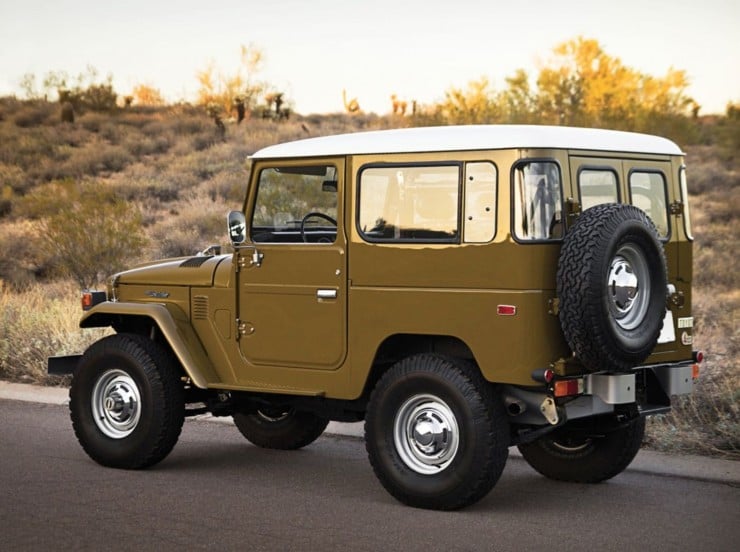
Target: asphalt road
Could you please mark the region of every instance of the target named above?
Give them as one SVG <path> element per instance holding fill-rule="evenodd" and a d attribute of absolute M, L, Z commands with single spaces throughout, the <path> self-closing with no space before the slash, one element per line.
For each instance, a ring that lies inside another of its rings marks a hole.
<path fill-rule="evenodd" d="M 136 472 L 105 469 L 90 461 L 76 442 L 66 407 L 0 400 L 0 550 L 179 550 L 202 549 L 241 550 L 409 550 L 699 550 L 704 551 L 737 550 L 740 539 L 740 489 L 736 484 L 663 476 L 629 470 L 604 485 L 563 484 L 540 477 L 519 458 L 511 458 L 499 484 L 484 500 L 469 509 L 450 513 L 416 510 L 399 504 L 383 490 L 371 471 L 361 440 L 327 435 L 300 452 L 265 451 L 247 443 L 232 425 L 189 420 L 173 453 L 155 468 Z"/>

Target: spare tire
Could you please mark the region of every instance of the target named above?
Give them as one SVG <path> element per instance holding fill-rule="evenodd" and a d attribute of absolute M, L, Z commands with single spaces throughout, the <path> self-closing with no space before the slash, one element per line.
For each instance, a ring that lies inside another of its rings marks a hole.
<path fill-rule="evenodd" d="M 576 357 L 589 371 L 627 371 L 640 364 L 650 355 L 657 342 L 665 313 L 667 288 L 665 255 L 655 226 L 646 214 L 637 207 L 621 204 L 603 204 L 585 210 L 565 236 L 558 263 L 557 280 L 557 292 L 559 299 L 559 319 L 565 338 Z"/>

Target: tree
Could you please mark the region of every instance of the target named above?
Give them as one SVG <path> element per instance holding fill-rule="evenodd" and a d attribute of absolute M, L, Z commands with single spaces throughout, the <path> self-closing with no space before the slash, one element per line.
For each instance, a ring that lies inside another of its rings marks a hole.
<path fill-rule="evenodd" d="M 138 105 L 143 106 L 161 106 L 165 104 L 165 101 L 158 89 L 148 85 L 140 84 L 135 86 L 132 92 L 133 101 Z"/>
<path fill-rule="evenodd" d="M 548 65 L 540 70 L 537 80 L 537 109 L 543 121 L 548 123 L 648 130 L 655 118 L 685 117 L 696 109 L 696 104 L 686 93 L 688 79 L 685 72 L 670 68 L 664 77 L 656 77 L 644 74 L 623 64 L 619 58 L 608 55 L 596 40 L 579 37 L 554 47 L 553 56 Z"/>
<path fill-rule="evenodd" d="M 439 105 L 439 109 L 447 122 L 451 124 L 468 124 L 491 123 L 499 119 L 500 115 L 494 100 L 494 94 L 487 77 L 481 77 L 478 81 L 469 81 L 467 89 L 451 88 L 445 93 L 445 100 Z"/>
<path fill-rule="evenodd" d="M 256 81 L 255 77 L 261 68 L 264 56 L 262 50 L 252 45 L 246 46 L 242 45 L 240 52 L 240 62 L 233 74 L 226 74 L 217 68 L 214 62 L 210 62 L 207 67 L 196 74 L 199 83 L 198 98 L 197 103 L 202 106 L 216 104 L 220 106 L 224 113 L 229 113 L 237 101 L 242 101 L 246 109 L 252 109 L 258 97 L 266 88 L 264 84 Z"/>
<path fill-rule="evenodd" d="M 506 77 L 507 88 L 497 96 L 496 101 L 503 121 L 516 124 L 529 123 L 534 122 L 534 115 L 537 99 L 529 84 L 529 77 L 525 70 L 519 68 L 512 77 Z"/>
<path fill-rule="evenodd" d="M 86 110 L 107 112 L 115 110 L 117 97 L 112 84 L 113 77 L 110 73 L 101 81 L 97 69 L 89 65 L 85 72 L 80 74 L 73 78 L 66 71 L 50 71 L 44 76 L 42 88 L 47 97 L 56 94 L 60 103 L 69 102 L 77 113 Z M 26 75 L 22 84 L 27 94 L 33 93 L 35 85 L 35 79 L 30 75 Z"/>

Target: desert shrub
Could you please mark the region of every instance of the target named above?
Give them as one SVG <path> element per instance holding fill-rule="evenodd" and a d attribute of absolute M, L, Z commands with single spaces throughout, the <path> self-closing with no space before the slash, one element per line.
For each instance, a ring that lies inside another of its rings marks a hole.
<path fill-rule="evenodd" d="M 45 174 L 46 179 L 79 178 L 87 176 L 95 176 L 105 172 L 117 172 L 122 170 L 135 159 L 125 147 L 116 145 L 110 145 L 104 142 L 95 140 L 90 142 L 83 147 L 69 150 L 69 157 L 60 163 L 47 164 Z"/>
<path fill-rule="evenodd" d="M 6 185 L 1 187 L 0 188 L 0 218 L 7 216 L 11 212 L 14 193 L 12 187 Z"/>
<path fill-rule="evenodd" d="M 203 249 L 210 244 L 222 243 L 225 239 L 226 233 L 226 215 L 229 209 L 225 204 L 219 201 L 213 201 L 200 195 L 194 195 L 187 201 L 180 204 L 177 209 L 170 212 L 157 224 L 151 229 L 152 243 L 155 248 L 152 252 L 154 257 L 176 257 L 192 255 Z"/>
<path fill-rule="evenodd" d="M 8 290 L 23 290 L 34 284 L 39 276 L 43 276 L 50 268 L 44 261 L 44 257 L 40 252 L 37 237 L 37 226 L 29 220 L 20 221 L 7 222 L 0 224 L 0 279 Z"/>
<path fill-rule="evenodd" d="M 138 158 L 144 156 L 167 153 L 171 145 L 170 139 L 167 135 L 153 136 L 135 136 L 129 136 L 123 145 L 126 150 L 134 156 Z"/>
<path fill-rule="evenodd" d="M 0 189 L 8 188 L 14 192 L 23 192 L 27 189 L 28 181 L 22 168 L 16 165 L 13 165 L 0 162 Z"/>
<path fill-rule="evenodd" d="M 39 220 L 40 242 L 42 250 L 48 259 L 52 259 L 63 275 L 71 276 L 82 288 L 92 288 L 104 277 L 120 270 L 139 256 L 145 242 L 141 226 L 141 216 L 136 206 L 122 200 L 96 182 L 87 182 L 80 185 L 67 187 L 56 202 L 53 213 Z"/>
<path fill-rule="evenodd" d="M 60 378 L 46 375 L 46 359 L 50 356 L 80 353 L 93 342 L 111 331 L 107 329 L 79 329 L 81 312 L 78 293 L 70 281 L 33 287 L 20 292 L 14 291 L 0 285 L 0 333 L 3 337 L 0 341 L 0 379 L 37 383 L 58 383 Z"/>
<path fill-rule="evenodd" d="M 244 201 L 248 178 L 248 170 L 231 170 L 217 173 L 199 186 L 208 196 L 213 202 L 219 200 L 228 204 L 232 204 L 237 209 Z"/>
<path fill-rule="evenodd" d="M 16 201 L 14 209 L 14 214 L 20 219 L 32 220 L 33 221 L 49 216 L 55 213 L 58 207 L 57 202 L 60 197 L 64 197 L 73 192 L 77 185 L 75 181 L 71 179 L 62 179 L 38 186 L 21 198 Z"/>
<path fill-rule="evenodd" d="M 15 113 L 13 120 L 17 127 L 24 128 L 39 126 L 44 124 L 55 115 L 56 106 L 47 102 L 41 101 L 34 101 L 32 102 L 27 102 L 22 109 Z"/>

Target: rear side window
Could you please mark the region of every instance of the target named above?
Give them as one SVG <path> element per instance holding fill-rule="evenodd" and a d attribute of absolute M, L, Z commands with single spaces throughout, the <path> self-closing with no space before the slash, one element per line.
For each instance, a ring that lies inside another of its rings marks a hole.
<path fill-rule="evenodd" d="M 563 236 L 562 213 L 562 198 L 560 170 L 558 164 L 553 161 L 527 161 L 517 165 L 514 170 L 514 235 L 519 240 L 529 241 L 559 239 Z"/>
<path fill-rule="evenodd" d="M 633 171 L 629 177 L 629 185 L 632 204 L 641 209 L 648 215 L 655 225 L 661 238 L 666 238 L 669 234 L 666 181 L 664 176 L 661 172 Z"/>
<path fill-rule="evenodd" d="M 459 203 L 461 165 L 455 164 L 416 166 L 401 165 L 385 166 L 368 166 L 361 171 L 359 183 L 358 227 L 363 237 L 369 241 L 394 242 L 457 242 L 459 238 Z"/>
<path fill-rule="evenodd" d="M 606 169 L 586 168 L 579 171 L 578 176 L 578 182 L 582 211 L 599 204 L 610 203 L 619 203 L 618 188 L 618 181 L 616 173 L 610 169 Z"/>
<path fill-rule="evenodd" d="M 469 243 L 485 243 L 491 241 L 495 235 L 496 225 L 496 197 L 497 171 L 492 162 L 474 162 L 465 164 L 464 191 L 465 195 L 464 218 L 464 242 Z"/>

